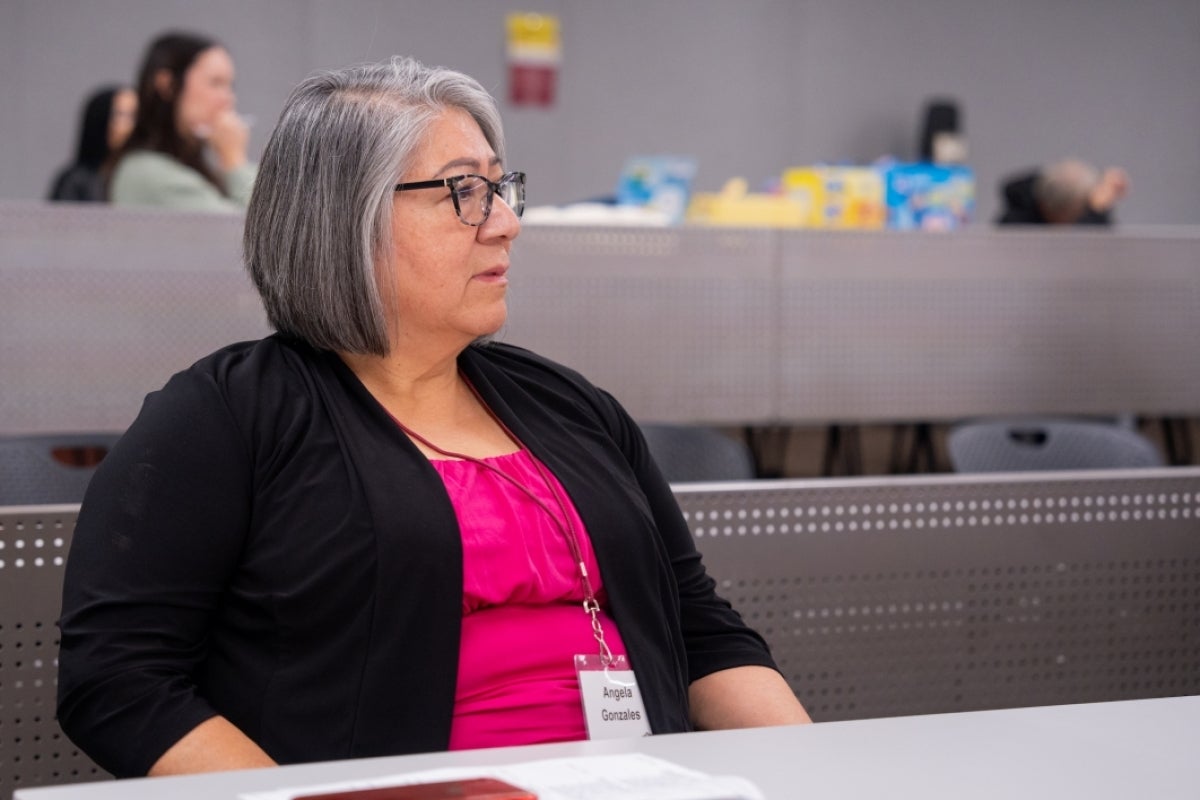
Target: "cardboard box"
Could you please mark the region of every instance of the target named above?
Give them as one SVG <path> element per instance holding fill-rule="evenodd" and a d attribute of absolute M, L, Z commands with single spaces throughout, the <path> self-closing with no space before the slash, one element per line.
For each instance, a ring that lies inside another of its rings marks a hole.
<path fill-rule="evenodd" d="M 692 183 L 697 167 L 695 160 L 681 156 L 644 156 L 632 158 L 624 165 L 617 187 L 616 197 L 618 205 L 636 206 L 654 209 L 664 213 L 673 225 L 682 222 L 689 203 Z"/>
<path fill-rule="evenodd" d="M 845 229 L 882 229 L 887 219 L 884 197 L 883 179 L 879 171 L 870 167 L 810 166 L 790 168 L 783 173 L 781 186 L 784 194 L 803 209 L 803 227 Z"/>
<path fill-rule="evenodd" d="M 893 164 L 882 169 L 886 202 L 888 227 L 893 229 L 942 231 L 958 229 L 969 223 L 974 213 L 975 181 L 973 172 L 969 167 L 958 165 L 938 165 L 923 163 Z"/>
<path fill-rule="evenodd" d="M 719 193 L 697 193 L 693 198 L 687 213 L 688 223 L 719 226 L 787 228 L 804 227 L 804 209 L 785 194 L 750 193 L 746 180 L 739 178 L 729 180 Z"/>

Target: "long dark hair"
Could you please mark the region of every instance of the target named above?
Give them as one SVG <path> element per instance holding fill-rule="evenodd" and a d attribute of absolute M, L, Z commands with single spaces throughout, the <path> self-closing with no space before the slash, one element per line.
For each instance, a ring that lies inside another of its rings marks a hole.
<path fill-rule="evenodd" d="M 116 94 L 123 89 L 118 86 L 108 86 L 98 90 L 91 95 L 84 107 L 80 127 L 80 131 L 75 163 L 95 169 L 99 169 L 109 155 L 109 129 L 113 103 Z"/>
<path fill-rule="evenodd" d="M 185 138 L 179 133 L 176 120 L 178 104 L 183 88 L 185 74 L 201 53 L 211 48 L 221 46 L 217 41 L 196 34 L 183 32 L 169 32 L 161 35 L 151 42 L 144 55 L 137 82 L 138 108 L 135 126 L 116 160 L 134 150 L 149 150 L 164 154 L 199 172 L 222 193 L 227 194 L 223 183 L 206 163 L 202 144 Z M 171 90 L 164 93 L 157 84 L 157 76 L 164 71 L 171 77 Z"/>

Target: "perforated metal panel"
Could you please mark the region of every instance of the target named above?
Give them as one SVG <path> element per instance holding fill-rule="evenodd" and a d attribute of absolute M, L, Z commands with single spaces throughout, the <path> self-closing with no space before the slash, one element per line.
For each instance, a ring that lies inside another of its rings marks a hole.
<path fill-rule="evenodd" d="M 238 215 L 124 211 L 81 204 L 27 205 L 0 202 L 0 343 L 0 373 L 5 379 L 0 391 L 0 432 L 25 433 L 76 430 L 124 430 L 139 412 L 145 394 L 161 387 L 170 376 L 215 349 L 240 339 L 258 338 L 269 332 L 261 303 L 242 266 L 240 254 L 241 219 Z"/>
<path fill-rule="evenodd" d="M 1200 468 L 1133 471 L 676 485 L 675 493 L 720 590 L 768 640 L 788 680 L 818 721 L 1200 693 Z M 63 564 L 71 541 L 77 506 L 0 508 L 0 799 L 14 788 L 107 777 L 64 739 L 54 719 L 57 631 Z"/>
<path fill-rule="evenodd" d="M 785 419 L 881 420 L 894 419 L 952 419 L 963 416 L 1044 413 L 1184 413 L 1194 410 L 1200 391 L 1200 356 L 1192 344 L 1200 339 L 1200 242 L 1187 236 L 1120 234 L 1109 231 L 967 231 L 947 236 L 883 233 L 846 236 L 831 232 L 781 232 L 780 416 Z"/>
<path fill-rule="evenodd" d="M 16 787 L 58 784 L 100 779 L 107 776 L 64 737 L 55 719 L 59 635 L 56 624 L 61 607 L 62 574 L 79 506 L 43 506 L 0 508 L 0 798 L 7 800 Z"/>
<path fill-rule="evenodd" d="M 1200 469 L 1042 474 L 969 479 L 949 475 L 914 479 L 766 482 L 708 487 L 678 486 L 675 490 L 708 566 L 724 594 L 768 640 L 790 684 L 818 721 L 1200 693 Z"/>
<path fill-rule="evenodd" d="M 615 395 L 639 420 L 734 425 L 745 423 L 936 420 L 982 415 L 1043 413 L 1136 413 L 1189 417 L 1200 410 L 1200 293 L 1200 229 L 1176 233 L 963 231 L 944 236 L 906 232 L 844 232 L 705 229 L 566 228 L 528 225 L 514 249 L 507 325 L 496 338 L 533 349 L 573 367 Z M 235 340 L 256 338 L 269 332 L 258 297 L 240 263 L 240 216 L 0 202 L 0 433 L 125 429 L 147 393 L 199 357 Z"/>
<path fill-rule="evenodd" d="M 769 418 L 774 414 L 774 377 L 777 360 L 774 272 L 777 242 L 771 231 L 595 229 L 540 228 L 528 226 L 514 250 L 507 326 L 497 338 L 533 349 L 583 372 L 591 381 L 613 392 L 639 420 L 728 422 Z"/>

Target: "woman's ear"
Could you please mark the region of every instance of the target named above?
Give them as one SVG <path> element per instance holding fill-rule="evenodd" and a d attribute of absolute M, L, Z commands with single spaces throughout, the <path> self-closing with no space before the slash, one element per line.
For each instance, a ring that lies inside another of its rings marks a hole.
<path fill-rule="evenodd" d="M 169 70 L 165 69 L 159 69 L 154 76 L 154 85 L 155 89 L 161 98 L 165 101 L 171 101 L 174 91 L 174 80 Z"/>

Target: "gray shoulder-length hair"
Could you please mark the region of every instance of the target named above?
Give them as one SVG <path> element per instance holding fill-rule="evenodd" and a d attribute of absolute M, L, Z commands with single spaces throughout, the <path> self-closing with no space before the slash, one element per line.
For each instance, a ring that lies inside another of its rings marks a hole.
<path fill-rule="evenodd" d="M 314 74 L 296 87 L 287 100 L 278 123 L 266 145 L 246 216 L 243 244 L 245 264 L 261 296 L 271 325 L 279 332 L 300 338 L 317 348 L 361 354 L 386 355 L 390 347 L 388 313 L 391 295 L 392 211 L 393 188 L 407 168 L 431 123 L 446 108 L 459 108 L 472 115 L 499 159 L 504 160 L 503 130 L 495 100 L 476 80 L 453 70 L 428 67 L 408 57 Z"/>

